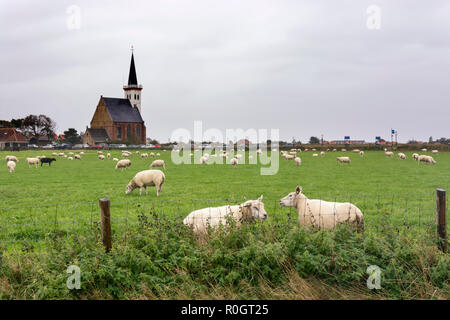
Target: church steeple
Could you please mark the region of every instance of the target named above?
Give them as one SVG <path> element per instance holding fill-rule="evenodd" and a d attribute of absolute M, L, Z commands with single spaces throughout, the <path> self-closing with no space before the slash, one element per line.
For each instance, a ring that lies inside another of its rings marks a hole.
<path fill-rule="evenodd" d="M 135 67 L 134 58 L 133 52 L 132 52 L 130 68 L 128 81 L 128 85 L 136 85 L 138 84 L 137 79 Z"/>
<path fill-rule="evenodd" d="M 133 47 L 131 47 L 132 53 L 129 73 L 128 84 L 123 87 L 125 96 L 125 98 L 129 99 L 132 106 L 137 108 L 141 114 L 141 90 L 143 89 L 142 85 L 138 85 L 137 79 L 134 58 L 134 51 Z"/>

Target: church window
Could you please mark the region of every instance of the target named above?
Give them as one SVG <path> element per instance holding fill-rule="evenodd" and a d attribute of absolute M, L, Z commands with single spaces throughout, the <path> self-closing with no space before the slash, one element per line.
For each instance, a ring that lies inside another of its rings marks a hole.
<path fill-rule="evenodd" d="M 117 139 L 121 139 L 121 127 L 119 126 L 117 126 Z"/>
<path fill-rule="evenodd" d="M 138 126 L 140 125 L 136 126 L 136 136 L 139 137 L 141 136 L 140 131 L 140 126 Z"/>
<path fill-rule="evenodd" d="M 127 127 L 127 138 L 131 136 L 131 127 L 129 124 Z"/>

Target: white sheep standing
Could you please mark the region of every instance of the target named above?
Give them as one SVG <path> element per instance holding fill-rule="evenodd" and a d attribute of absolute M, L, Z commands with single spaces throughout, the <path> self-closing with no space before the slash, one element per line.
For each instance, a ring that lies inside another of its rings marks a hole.
<path fill-rule="evenodd" d="M 6 162 L 12 161 L 17 163 L 18 162 L 19 162 L 18 158 L 15 156 L 7 155 L 5 158 Z"/>
<path fill-rule="evenodd" d="M 320 152 L 321 157 L 324 157 L 325 156 L 325 152 L 323 151 Z"/>
<path fill-rule="evenodd" d="M 398 153 L 397 156 L 399 159 L 404 160 L 406 159 L 406 155 L 403 153 Z"/>
<path fill-rule="evenodd" d="M 301 166 L 302 162 L 300 157 L 296 157 L 294 160 L 297 166 Z"/>
<path fill-rule="evenodd" d="M 419 155 L 418 159 L 417 157 L 418 164 L 420 164 L 420 162 L 426 162 L 430 164 L 435 164 L 436 162 L 432 156 L 424 155 Z"/>
<path fill-rule="evenodd" d="M 38 168 L 39 160 L 37 157 L 35 158 L 26 158 L 26 160 L 30 168 L 33 165 L 35 165 L 36 168 Z"/>
<path fill-rule="evenodd" d="M 344 163 L 348 163 L 350 166 L 350 163 L 351 161 L 349 157 L 337 157 L 336 160 L 342 165 Z"/>
<path fill-rule="evenodd" d="M 147 158 L 148 158 L 148 154 L 146 153 L 142 153 L 141 156 L 142 159 Z"/>
<path fill-rule="evenodd" d="M 160 195 L 162 187 L 165 181 L 165 176 L 163 172 L 159 170 L 143 170 L 145 171 L 138 172 L 132 180 L 127 184 L 125 193 L 127 194 L 131 193 L 134 189 L 139 188 L 140 190 L 139 195 L 143 194 L 142 193 L 142 188 L 144 188 L 147 195 L 147 186 L 156 186 L 157 196 Z"/>
<path fill-rule="evenodd" d="M 73 157 L 77 160 L 81 160 L 81 156 L 77 154 L 78 155 L 76 155 Z"/>
<path fill-rule="evenodd" d="M 109 153 L 107 153 L 107 158 L 110 159 L 111 158 L 111 154 Z"/>
<path fill-rule="evenodd" d="M 98 154 L 98 159 L 102 160 L 102 162 L 105 158 L 105 156 L 101 154 L 99 156 Z"/>
<path fill-rule="evenodd" d="M 151 163 L 150 168 L 150 169 L 154 167 L 162 167 L 165 171 L 165 164 L 164 160 L 155 160 Z"/>
<path fill-rule="evenodd" d="M 385 156 L 389 157 L 393 157 L 394 155 L 394 153 L 390 151 L 385 151 Z"/>
<path fill-rule="evenodd" d="M 8 167 L 10 173 L 13 173 L 15 169 L 16 165 L 16 162 L 12 161 L 8 161 L 7 163 L 7 167 Z"/>
<path fill-rule="evenodd" d="M 298 185 L 294 193 L 292 192 L 280 200 L 280 206 L 291 207 L 296 207 L 298 214 L 298 219 L 300 224 L 305 227 L 310 227 L 329 230 L 333 229 L 340 224 L 349 224 L 355 226 L 357 231 L 364 231 L 364 221 L 363 214 L 360 209 L 353 204 L 348 202 L 345 203 L 331 202 L 313 199 L 308 199 L 302 192 L 302 187 Z"/>
<path fill-rule="evenodd" d="M 434 154 L 438 154 L 440 152 L 436 149 L 435 149 L 431 151 L 433 155 Z"/>
<path fill-rule="evenodd" d="M 417 160 L 419 156 L 419 154 L 417 153 L 413 153 L 412 156 L 414 160 Z"/>
<path fill-rule="evenodd" d="M 130 167 L 131 165 L 131 161 L 128 159 L 124 159 L 119 161 L 118 161 L 115 167 L 115 170 L 118 170 L 120 167 L 123 171 L 123 169 L 126 169 Z"/>
<path fill-rule="evenodd" d="M 268 215 L 264 208 L 264 204 L 262 201 L 263 197 L 262 195 L 256 200 L 249 200 L 239 205 L 229 205 L 218 207 L 210 207 L 196 210 L 188 214 L 183 221 L 183 224 L 193 229 L 194 233 L 199 234 L 203 234 L 208 232 L 209 228 L 215 228 L 221 225 L 226 226 L 229 222 L 229 218 L 235 221 L 237 227 L 239 227 L 245 222 L 251 222 L 257 219 L 266 220 Z"/>

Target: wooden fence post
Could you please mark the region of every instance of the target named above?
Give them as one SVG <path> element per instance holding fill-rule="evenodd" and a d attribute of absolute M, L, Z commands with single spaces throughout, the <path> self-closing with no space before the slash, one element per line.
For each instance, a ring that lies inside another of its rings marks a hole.
<path fill-rule="evenodd" d="M 110 202 L 109 198 L 104 197 L 106 198 L 100 198 L 99 200 L 100 214 L 100 218 L 102 238 L 103 243 L 105 247 L 105 252 L 109 252 L 112 246 L 112 236 L 110 218 Z"/>
<path fill-rule="evenodd" d="M 438 188 L 436 191 L 436 199 L 437 217 L 437 221 L 438 243 L 438 247 L 441 251 L 446 252 L 447 250 L 447 245 L 446 222 L 446 190 Z"/>

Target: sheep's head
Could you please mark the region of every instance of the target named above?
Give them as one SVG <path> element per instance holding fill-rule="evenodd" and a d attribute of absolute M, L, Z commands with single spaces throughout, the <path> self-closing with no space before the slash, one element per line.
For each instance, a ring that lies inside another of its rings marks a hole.
<path fill-rule="evenodd" d="M 126 194 L 130 194 L 136 187 L 134 183 L 132 182 L 130 182 L 126 187 L 125 195 Z"/>
<path fill-rule="evenodd" d="M 242 206 L 244 208 L 243 213 L 243 218 L 246 220 L 253 220 L 255 219 L 266 220 L 268 216 L 267 212 L 266 212 L 264 207 L 264 203 L 262 201 L 263 197 L 262 195 L 256 200 L 250 200 L 243 203 Z"/>
<path fill-rule="evenodd" d="M 295 201 L 302 193 L 302 188 L 301 186 L 297 186 L 295 192 L 290 192 L 288 195 L 281 199 L 280 200 L 279 204 L 283 207 L 291 207 L 295 206 Z"/>

